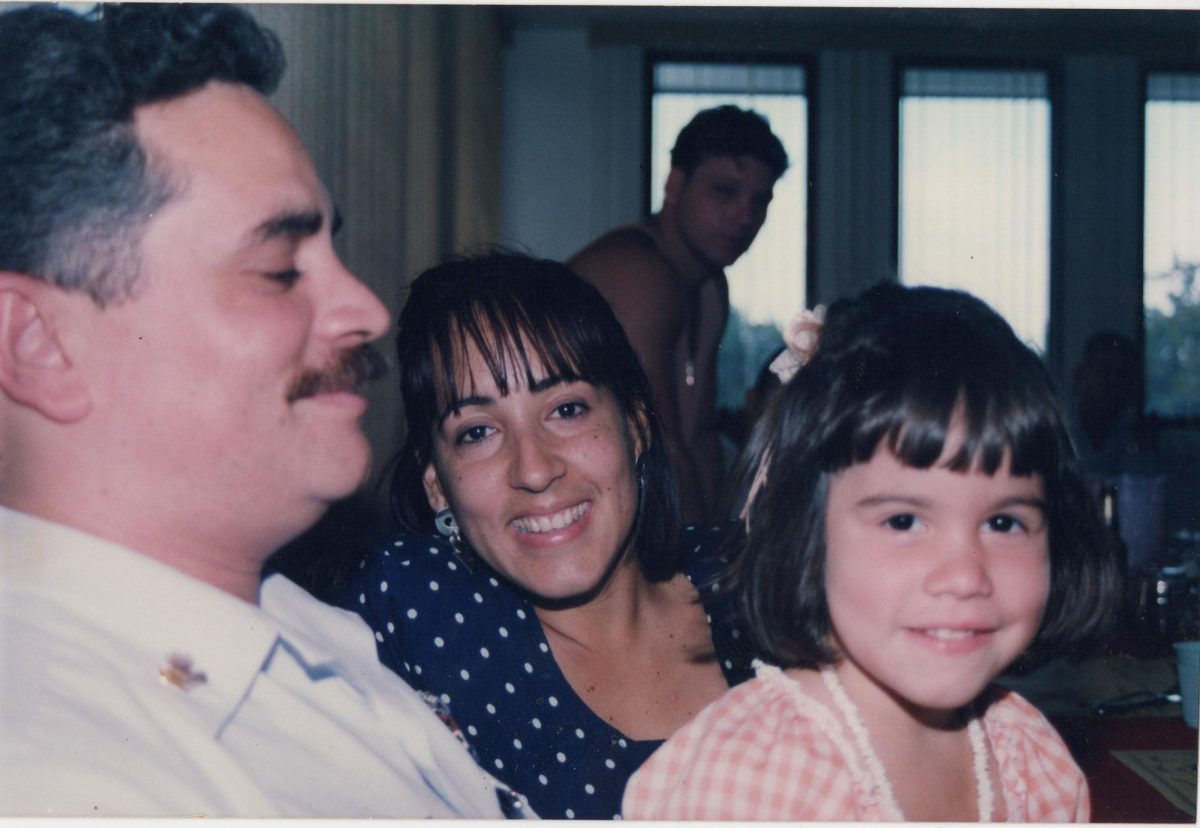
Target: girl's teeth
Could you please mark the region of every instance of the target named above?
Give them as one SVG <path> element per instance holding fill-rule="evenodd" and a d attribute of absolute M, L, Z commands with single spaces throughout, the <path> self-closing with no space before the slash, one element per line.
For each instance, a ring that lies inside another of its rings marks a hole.
<path fill-rule="evenodd" d="M 967 630 L 935 629 L 926 630 L 926 634 L 933 638 L 946 640 L 951 639 L 957 639 L 969 637 L 975 634 L 971 631 Z"/>
<path fill-rule="evenodd" d="M 562 529 L 578 521 L 587 510 L 588 504 L 584 503 L 562 511 L 551 516 L 532 517 L 514 520 L 513 525 L 518 531 L 530 533 L 544 533 Z"/>

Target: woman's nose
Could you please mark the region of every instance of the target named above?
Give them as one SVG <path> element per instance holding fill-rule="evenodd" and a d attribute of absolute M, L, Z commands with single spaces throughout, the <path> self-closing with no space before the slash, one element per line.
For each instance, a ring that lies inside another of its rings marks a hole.
<path fill-rule="evenodd" d="M 564 473 L 565 465 L 560 454 L 544 435 L 534 435 L 515 436 L 511 443 L 513 448 L 509 473 L 510 483 L 513 487 L 538 492 L 543 491 Z"/>

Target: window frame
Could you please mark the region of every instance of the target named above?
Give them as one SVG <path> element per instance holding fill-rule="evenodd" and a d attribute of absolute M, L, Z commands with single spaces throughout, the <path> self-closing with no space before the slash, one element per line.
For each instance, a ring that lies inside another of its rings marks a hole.
<path fill-rule="evenodd" d="M 1049 124 L 1047 262 L 1047 318 L 1042 361 L 1048 365 L 1059 360 L 1063 352 L 1064 273 L 1063 228 L 1064 197 L 1063 150 L 1065 108 L 1062 104 L 1062 60 L 1019 57 L 1010 59 L 990 56 L 952 56 L 919 52 L 897 52 L 892 60 L 892 131 L 894 135 L 892 165 L 894 175 L 891 199 L 893 210 L 893 231 L 891 241 L 890 261 L 897 283 L 901 280 L 899 253 L 901 242 L 901 102 L 904 95 L 904 72 L 911 69 L 1042 72 L 1046 80 L 1046 98 L 1049 104 Z"/>
<path fill-rule="evenodd" d="M 650 174 L 653 153 L 652 136 L 653 98 L 656 91 L 654 76 L 656 63 L 695 63 L 761 65 L 787 65 L 800 68 L 804 73 L 807 108 L 805 167 L 808 181 L 805 217 L 804 295 L 812 302 L 814 285 L 813 267 L 814 221 L 814 199 L 820 190 L 815 178 L 812 161 L 815 156 L 814 145 L 814 121 L 817 116 L 815 59 L 810 55 L 802 53 L 774 52 L 721 52 L 686 50 L 649 50 L 644 54 L 643 71 L 643 104 L 642 169 L 646 170 L 642 178 L 642 216 L 650 216 L 654 193 Z M 789 150 L 789 173 L 794 165 L 794 158 Z"/>
<path fill-rule="evenodd" d="M 1141 104 L 1138 109 L 1139 125 L 1138 133 L 1141 144 L 1139 151 L 1142 163 L 1139 173 L 1139 222 L 1144 229 L 1139 236 L 1139 259 L 1141 264 L 1139 276 L 1141 301 L 1138 311 L 1138 321 L 1136 341 L 1142 363 L 1143 375 L 1148 380 L 1145 298 L 1146 277 L 1145 262 L 1146 257 L 1144 224 L 1147 207 L 1146 200 L 1146 107 L 1149 102 L 1149 81 L 1152 74 L 1192 74 L 1200 76 L 1200 61 L 1158 60 L 1144 60 L 1139 61 L 1139 80 L 1141 96 Z M 1143 381 L 1140 413 L 1155 435 L 1163 430 L 1200 431 L 1200 413 L 1193 415 L 1163 414 L 1149 409 L 1148 382 Z"/>
<path fill-rule="evenodd" d="M 653 130 L 653 103 L 656 92 L 655 69 L 659 63 L 685 63 L 722 65 L 777 66 L 781 65 L 801 69 L 804 80 L 803 95 L 806 101 L 805 148 L 803 163 L 806 174 L 804 228 L 803 289 L 804 303 L 811 306 L 814 302 L 813 244 L 814 236 L 814 192 L 819 188 L 814 185 L 813 160 L 814 156 L 815 86 L 815 60 L 808 56 L 786 53 L 698 52 L 687 50 L 649 50 L 644 54 L 643 74 L 644 78 L 642 156 L 642 216 L 651 215 L 655 195 L 653 188 L 662 184 L 652 180 Z M 718 414 L 722 408 L 722 394 L 725 389 L 719 372 L 716 393 Z M 798 156 L 790 148 L 788 176 L 796 171 Z M 721 337 L 729 335 L 728 323 Z"/>

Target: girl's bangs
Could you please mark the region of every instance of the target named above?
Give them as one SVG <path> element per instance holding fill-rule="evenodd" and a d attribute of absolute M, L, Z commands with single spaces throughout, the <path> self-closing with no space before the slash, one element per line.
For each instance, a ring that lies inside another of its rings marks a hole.
<path fill-rule="evenodd" d="M 961 444 L 944 465 L 957 473 L 977 469 L 990 476 L 996 472 L 1008 456 L 1012 475 L 1023 477 L 1037 472 L 1045 476 L 1058 465 L 1054 413 L 1045 401 L 1019 391 L 1020 385 L 1010 382 L 989 383 L 992 378 L 964 379 L 958 383 L 936 382 L 902 388 L 897 396 L 880 396 L 861 407 L 848 460 L 853 463 L 868 461 L 881 444 L 906 465 L 921 469 L 932 467 L 941 458 L 954 425 L 962 428 Z"/>

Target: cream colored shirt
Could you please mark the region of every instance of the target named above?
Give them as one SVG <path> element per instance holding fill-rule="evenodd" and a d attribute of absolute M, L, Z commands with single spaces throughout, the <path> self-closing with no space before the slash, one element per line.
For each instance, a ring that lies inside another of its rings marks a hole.
<path fill-rule="evenodd" d="M 138 553 L 70 529 L 0 507 L 0 816 L 45 815 L 265 817 L 271 816 L 382 817 L 502 817 L 495 780 L 476 766 L 463 746 L 408 686 L 378 663 L 373 635 L 358 616 L 324 605 L 280 575 L 267 580 L 257 607 Z"/>

